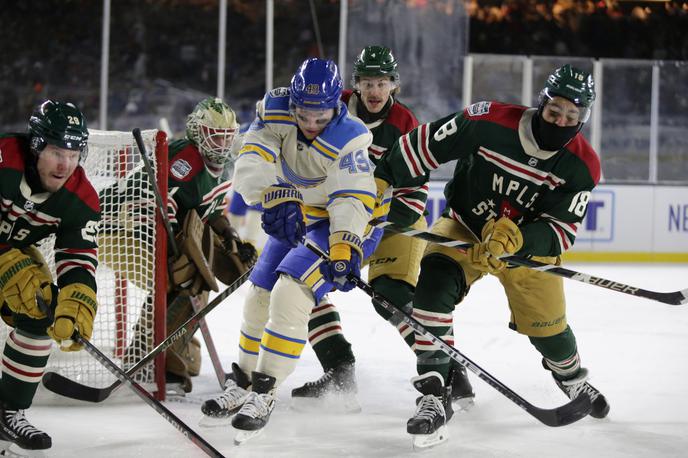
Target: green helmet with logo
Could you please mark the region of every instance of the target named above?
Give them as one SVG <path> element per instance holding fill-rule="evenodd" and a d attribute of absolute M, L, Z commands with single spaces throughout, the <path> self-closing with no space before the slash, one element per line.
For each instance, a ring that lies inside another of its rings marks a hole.
<path fill-rule="evenodd" d="M 30 118 L 28 126 L 30 137 L 31 150 L 37 155 L 49 144 L 63 148 L 80 152 L 80 160 L 84 159 L 87 153 L 87 142 L 89 135 L 85 118 L 81 111 L 73 103 L 64 103 L 51 100 L 46 100 L 34 110 Z"/>
<path fill-rule="evenodd" d="M 207 162 L 216 167 L 222 167 L 226 161 L 230 159 L 230 149 L 235 136 L 238 132 L 239 127 L 235 113 L 221 98 L 208 97 L 197 104 L 192 113 L 187 117 L 186 132 L 188 139 L 196 145 Z"/>
<path fill-rule="evenodd" d="M 373 77 L 380 76 L 387 76 L 398 85 L 399 83 L 399 75 L 397 69 L 397 62 L 390 49 L 386 47 L 377 45 L 372 45 L 364 48 L 354 63 L 354 69 L 352 75 L 352 85 L 355 86 L 361 76 L 369 76 Z"/>
<path fill-rule="evenodd" d="M 581 123 L 588 120 L 591 108 L 596 96 L 594 88 L 594 82 L 591 74 L 568 64 L 566 64 L 555 70 L 548 78 L 543 89 L 540 94 L 540 105 L 543 106 L 547 101 L 555 96 L 559 96 L 569 100 L 582 109 Z"/>

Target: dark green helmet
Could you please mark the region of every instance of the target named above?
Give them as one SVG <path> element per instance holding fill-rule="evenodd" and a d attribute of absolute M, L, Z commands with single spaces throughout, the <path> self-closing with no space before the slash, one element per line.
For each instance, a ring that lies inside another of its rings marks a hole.
<path fill-rule="evenodd" d="M 87 151 L 87 142 L 89 135 L 84 115 L 74 104 L 58 102 L 47 100 L 37 107 L 30 118 L 28 127 L 31 140 L 31 148 L 37 155 L 49 144 L 71 150 L 79 151 L 81 160 L 85 158 Z"/>
<path fill-rule="evenodd" d="M 354 63 L 354 68 L 352 76 L 352 85 L 355 85 L 359 77 L 364 76 L 389 76 L 395 83 L 399 84 L 399 75 L 397 69 L 397 62 L 389 48 L 383 46 L 373 45 L 364 48 Z"/>
<path fill-rule="evenodd" d="M 542 105 L 555 96 L 559 96 L 569 100 L 579 107 L 584 108 L 585 116 L 581 117 L 582 122 L 587 121 L 591 108 L 596 96 L 594 88 L 594 82 L 591 74 L 567 64 L 557 69 L 549 76 L 541 93 L 541 97 L 540 104 Z"/>

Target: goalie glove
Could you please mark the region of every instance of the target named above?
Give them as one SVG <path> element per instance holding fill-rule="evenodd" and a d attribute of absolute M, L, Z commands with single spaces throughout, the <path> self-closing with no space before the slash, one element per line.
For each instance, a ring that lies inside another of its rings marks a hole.
<path fill-rule="evenodd" d="M 91 340 L 93 329 L 93 324 L 97 309 L 96 292 L 85 284 L 76 283 L 63 287 L 58 294 L 54 323 L 48 328 L 47 333 L 59 344 L 62 351 L 80 351 L 84 346 L 71 340 L 73 334 L 76 329 L 84 340 Z"/>
<path fill-rule="evenodd" d="M 251 243 L 242 241 L 236 231 L 223 215 L 210 222 L 210 226 L 220 239 L 222 248 L 225 252 L 225 257 L 233 254 L 237 256 L 241 263 L 248 268 L 254 265 L 258 256 L 255 247 Z"/>
<path fill-rule="evenodd" d="M 0 290 L 7 304 L 13 312 L 26 315 L 34 319 L 41 319 L 47 316 L 39 307 L 36 298 L 36 294 L 41 294 L 45 301 L 50 303 L 52 299 L 52 292 L 50 286 L 52 280 L 30 256 L 15 248 L 11 248 L 0 255 Z"/>
<path fill-rule="evenodd" d="M 471 262 L 472 266 L 478 270 L 494 274 L 499 272 L 506 267 L 506 263 L 498 258 L 507 255 L 512 255 L 523 247 L 523 237 L 519 227 L 508 218 L 502 217 L 498 220 L 492 219 L 486 223 L 482 230 L 481 236 L 483 241 L 474 245 L 466 251 Z"/>

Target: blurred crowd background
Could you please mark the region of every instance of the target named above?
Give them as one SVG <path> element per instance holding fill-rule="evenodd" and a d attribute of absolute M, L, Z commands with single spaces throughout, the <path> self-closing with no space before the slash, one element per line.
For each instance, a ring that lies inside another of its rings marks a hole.
<path fill-rule="evenodd" d="M 464 107 L 463 76 L 466 55 L 475 56 L 472 97 L 498 99 L 518 103 L 521 99 L 521 56 L 534 56 L 533 90 L 535 94 L 554 65 L 577 57 L 582 67 L 591 71 L 594 59 L 604 59 L 605 127 L 601 156 L 609 163 L 648 162 L 653 67 L 661 66 L 659 145 L 670 157 L 664 181 L 688 181 L 688 143 L 680 132 L 688 128 L 688 2 L 599 0 L 504 0 L 348 0 L 344 80 L 348 86 L 353 59 L 363 46 L 380 43 L 391 47 L 400 62 L 403 101 L 412 106 L 423 123 Z M 165 117 L 174 132 L 182 132 L 186 115 L 202 97 L 216 94 L 218 73 L 218 26 L 219 0 L 112 0 L 111 9 L 106 126 L 99 121 L 102 39 L 104 2 L 100 0 L 26 0 L 4 3 L 0 33 L 5 58 L 0 70 L 0 132 L 25 130 L 28 117 L 35 105 L 48 97 L 75 101 L 86 114 L 90 127 L 129 131 L 134 127 L 156 128 L 160 119 Z M 235 108 L 242 123 L 251 122 L 255 103 L 266 91 L 266 0 L 227 0 L 227 28 L 224 97 Z M 338 61 L 341 0 L 274 0 L 274 86 L 286 86 L 299 63 L 308 56 L 323 56 Z M 647 165 L 631 172 L 624 167 L 617 175 L 633 181 L 647 179 Z"/>

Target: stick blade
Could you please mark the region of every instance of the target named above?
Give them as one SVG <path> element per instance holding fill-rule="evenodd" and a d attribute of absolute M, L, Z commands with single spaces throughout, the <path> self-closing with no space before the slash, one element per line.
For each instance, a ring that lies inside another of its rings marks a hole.
<path fill-rule="evenodd" d="M 582 393 L 568 403 L 554 409 L 541 409 L 533 406 L 526 409 L 545 425 L 553 427 L 565 426 L 575 422 L 587 416 L 592 411 L 592 405 L 590 397 L 587 393 Z"/>
<path fill-rule="evenodd" d="M 95 403 L 101 402 L 108 397 L 112 390 L 110 387 L 104 388 L 96 388 L 81 384 L 54 372 L 46 372 L 42 378 L 43 385 L 49 390 L 59 395 L 79 400 Z"/>

